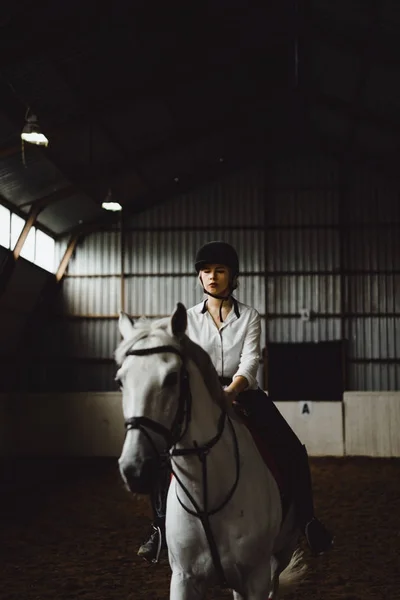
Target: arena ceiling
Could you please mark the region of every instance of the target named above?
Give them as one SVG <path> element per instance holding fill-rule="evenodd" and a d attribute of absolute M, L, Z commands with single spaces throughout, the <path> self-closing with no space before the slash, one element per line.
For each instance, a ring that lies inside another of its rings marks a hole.
<path fill-rule="evenodd" d="M 400 88 L 399 81 L 400 51 L 400 4 L 395 0 L 274 0 L 261 7 L 252 2 L 230 1 L 165 3 L 113 1 L 104 7 L 92 1 L 13 0 L 0 16 L 0 201 L 26 215 L 33 206 L 41 206 L 38 223 L 58 238 L 89 224 L 99 227 L 114 217 L 100 208 L 108 193 L 131 214 L 257 160 L 267 161 L 308 149 L 330 154 L 347 167 L 362 162 L 398 181 Z M 25 144 L 23 153 L 20 136 L 27 112 L 36 115 L 49 141 L 48 148 Z"/>

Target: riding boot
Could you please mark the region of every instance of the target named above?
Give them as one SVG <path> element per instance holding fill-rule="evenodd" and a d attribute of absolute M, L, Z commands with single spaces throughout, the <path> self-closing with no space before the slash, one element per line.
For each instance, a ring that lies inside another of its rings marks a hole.
<path fill-rule="evenodd" d="M 158 564 L 160 556 L 162 550 L 167 548 L 165 533 L 165 517 L 161 517 L 155 516 L 152 526 L 152 531 L 148 540 L 140 546 L 137 554 L 149 562 Z"/>
<path fill-rule="evenodd" d="M 290 496 L 294 502 L 298 525 L 304 534 L 313 554 L 318 555 L 322 554 L 331 548 L 333 544 L 333 537 L 315 516 L 314 512 L 312 482 L 307 453 L 306 449 L 275 405 L 262 390 L 258 389 L 243 392 L 238 398 L 241 406 L 246 412 L 252 426 L 262 437 L 264 442 L 271 452 L 279 471 L 283 474 Z"/>
<path fill-rule="evenodd" d="M 165 468 L 160 470 L 159 474 L 151 492 L 150 497 L 153 514 L 152 530 L 149 538 L 145 543 L 141 545 L 138 551 L 138 556 L 140 556 L 149 562 L 158 563 L 161 551 L 167 548 L 165 531 L 166 513 L 166 507 L 168 491 L 170 480 L 170 474 L 168 469 Z"/>
<path fill-rule="evenodd" d="M 333 545 L 333 536 L 315 516 L 313 500 L 312 483 L 307 451 L 305 446 L 301 445 L 297 450 L 295 457 L 292 461 L 291 478 L 291 495 L 293 499 L 297 520 L 300 528 L 305 536 L 312 553 L 316 556 L 320 555 L 331 549 Z"/>

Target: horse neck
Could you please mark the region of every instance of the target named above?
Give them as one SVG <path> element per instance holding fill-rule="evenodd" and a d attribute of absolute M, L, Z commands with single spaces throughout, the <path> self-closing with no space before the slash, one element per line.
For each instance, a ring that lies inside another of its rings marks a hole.
<path fill-rule="evenodd" d="M 182 447 L 188 448 L 193 446 L 194 441 L 200 446 L 206 443 L 216 435 L 218 430 L 218 424 L 221 413 L 221 408 L 212 398 L 200 372 L 197 366 L 191 361 L 188 362 L 188 368 L 190 387 L 192 399 L 191 416 L 187 431 L 182 441 Z"/>
<path fill-rule="evenodd" d="M 192 410 L 190 422 L 186 433 L 176 449 L 193 449 L 195 445 L 200 448 L 214 438 L 218 432 L 218 426 L 221 413 L 221 408 L 211 397 L 200 373 L 196 366 L 191 365 L 188 369 L 192 396 Z M 229 427 L 226 423 L 220 438 L 210 450 L 206 457 L 208 486 L 208 508 L 211 509 L 221 503 L 231 488 L 235 478 L 236 466 L 234 455 L 233 436 Z M 192 454 L 174 458 L 174 465 L 180 480 L 195 498 L 199 506 L 203 506 L 204 473 L 203 468 L 204 463 L 200 461 L 198 456 Z"/>

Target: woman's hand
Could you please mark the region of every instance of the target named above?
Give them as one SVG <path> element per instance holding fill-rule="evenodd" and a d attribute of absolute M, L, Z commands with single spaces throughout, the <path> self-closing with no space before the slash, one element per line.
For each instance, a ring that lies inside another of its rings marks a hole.
<path fill-rule="evenodd" d="M 246 378 L 242 376 L 236 376 L 230 384 L 224 388 L 224 395 L 226 402 L 227 400 L 228 405 L 236 403 L 237 396 L 248 387 L 248 382 Z"/>
<path fill-rule="evenodd" d="M 233 404 L 235 403 L 237 398 L 238 394 L 236 390 L 231 388 L 229 386 L 224 389 L 223 394 L 224 392 L 224 397 L 228 405 Z"/>

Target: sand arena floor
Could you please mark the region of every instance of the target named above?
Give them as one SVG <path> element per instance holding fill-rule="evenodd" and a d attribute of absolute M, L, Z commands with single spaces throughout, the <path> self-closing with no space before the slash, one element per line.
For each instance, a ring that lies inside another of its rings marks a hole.
<path fill-rule="evenodd" d="M 0 600 L 112 600 L 155 600 L 168 599 L 170 570 L 166 559 L 158 566 L 150 566 L 136 556 L 137 548 L 149 533 L 149 506 L 145 499 L 130 495 L 123 487 L 115 460 L 97 459 L 93 460 L 3 461 L 1 527 Z M 298 591 L 287 598 L 303 600 L 400 600 L 400 459 L 311 459 L 311 463 L 318 514 L 336 534 L 335 550 L 329 555 L 314 560 L 306 553 L 308 572 Z M 208 599 L 230 598 L 230 594 L 222 593 L 218 588 L 209 592 Z"/>

